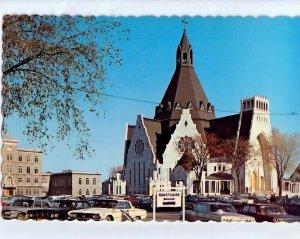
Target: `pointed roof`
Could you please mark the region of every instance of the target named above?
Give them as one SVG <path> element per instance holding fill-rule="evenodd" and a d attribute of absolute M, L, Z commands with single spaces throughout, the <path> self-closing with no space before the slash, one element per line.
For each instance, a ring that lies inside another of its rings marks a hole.
<path fill-rule="evenodd" d="M 182 109 L 192 108 L 195 111 L 192 114 L 193 119 L 197 119 L 210 120 L 215 118 L 214 110 L 207 97 L 204 91 L 194 70 L 193 63 L 193 57 L 192 48 L 187 36 L 185 29 L 177 49 L 177 53 L 176 57 L 177 59 L 177 63 L 176 68 L 174 74 L 164 95 L 160 105 L 156 109 L 155 119 L 163 120 L 170 119 L 174 119 L 179 120 L 181 113 L 176 113 L 182 106 Z M 181 107 L 177 108 L 179 104 Z"/>
<path fill-rule="evenodd" d="M 190 50 L 191 45 L 188 39 L 186 32 L 185 28 L 180 42 L 178 47 L 183 51 L 187 51 Z"/>

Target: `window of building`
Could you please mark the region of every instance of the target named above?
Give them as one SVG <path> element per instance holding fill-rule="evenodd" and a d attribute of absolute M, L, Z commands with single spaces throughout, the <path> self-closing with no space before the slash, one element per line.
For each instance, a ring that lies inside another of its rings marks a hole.
<path fill-rule="evenodd" d="M 86 178 L 86 185 L 89 185 L 89 178 Z"/>
<path fill-rule="evenodd" d="M 96 185 L 96 178 L 93 178 L 93 185 Z"/>
<path fill-rule="evenodd" d="M 22 162 L 22 155 L 20 155 L 18 159 L 19 162 Z"/>
<path fill-rule="evenodd" d="M 27 155 L 27 162 L 30 162 L 30 155 Z"/>
<path fill-rule="evenodd" d="M 187 63 L 187 53 L 183 53 L 183 63 Z"/>
<path fill-rule="evenodd" d="M 18 173 L 20 173 L 21 175 L 22 171 L 22 167 L 20 167 L 22 166 L 18 167 Z"/>
<path fill-rule="evenodd" d="M 27 167 L 27 171 L 26 169 L 27 174 L 30 174 L 30 167 Z"/>
<path fill-rule="evenodd" d="M 18 182 L 21 183 L 22 183 L 22 178 L 18 178 Z"/>
<path fill-rule="evenodd" d="M 79 190 L 79 194 L 81 197 L 82 193 L 82 190 L 80 188 Z"/>
<path fill-rule="evenodd" d="M 141 172 L 140 161 L 138 164 L 138 175 L 139 179 L 138 180 L 140 186 L 141 184 Z"/>
<path fill-rule="evenodd" d="M 82 180 L 83 179 L 79 178 L 78 183 L 80 186 L 82 184 Z"/>
<path fill-rule="evenodd" d="M 225 166 L 223 166 L 223 171 L 225 171 Z"/>
<path fill-rule="evenodd" d="M 12 173 L 12 166 L 11 165 L 7 165 L 7 173 Z"/>
<path fill-rule="evenodd" d="M 93 195 L 96 195 L 96 189 L 93 190 Z"/>
<path fill-rule="evenodd" d="M 7 161 L 12 161 L 13 159 L 13 158 L 12 154 L 7 154 Z"/>
<path fill-rule="evenodd" d="M 27 178 L 26 181 L 28 183 L 30 183 L 30 178 Z"/>
<path fill-rule="evenodd" d="M 34 161 L 36 164 L 38 162 L 38 158 L 39 157 L 35 156 Z"/>
<path fill-rule="evenodd" d="M 35 174 L 38 174 L 38 168 L 35 168 L 34 171 Z"/>
<path fill-rule="evenodd" d="M 217 167 L 215 165 L 214 168 L 214 173 L 216 171 Z"/>
<path fill-rule="evenodd" d="M 28 193 L 30 194 L 27 195 L 31 195 L 31 189 L 28 189 Z"/>
<path fill-rule="evenodd" d="M 89 193 L 89 189 L 86 189 L 86 194 L 88 197 Z"/>
<path fill-rule="evenodd" d="M 25 190 L 25 195 L 28 195 L 28 189 Z"/>
<path fill-rule="evenodd" d="M 221 171 L 221 165 L 218 166 L 218 171 Z"/>
<path fill-rule="evenodd" d="M 34 182 L 37 183 L 38 183 L 38 178 L 35 178 Z"/>

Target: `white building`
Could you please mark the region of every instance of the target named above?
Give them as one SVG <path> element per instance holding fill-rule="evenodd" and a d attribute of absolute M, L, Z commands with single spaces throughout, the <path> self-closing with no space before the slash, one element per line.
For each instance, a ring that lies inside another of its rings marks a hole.
<path fill-rule="evenodd" d="M 178 185 L 182 182 L 186 187 L 186 194 L 194 194 L 197 182 L 194 173 L 185 171 L 178 163 L 186 150 L 191 150 L 193 139 L 200 137 L 206 144 L 206 130 L 212 131 L 222 138 L 242 138 L 248 140 L 253 146 L 253 157 L 244 165 L 240 176 L 241 192 L 277 191 L 276 183 L 275 170 L 271 167 L 268 147 L 271 135 L 270 111 L 269 102 L 266 97 L 258 96 L 241 100 L 241 113 L 220 118 L 215 117 L 214 108 L 208 99 L 202 87 L 194 70 L 193 61 L 193 50 L 184 31 L 176 53 L 176 69 L 167 89 L 159 106 L 156 107 L 154 119 L 145 118 L 141 115 L 137 116 L 136 125 L 126 125 L 124 168 L 124 178 L 127 182 L 127 194 L 144 193 L 150 193 L 149 187 L 153 184 L 153 180 L 160 184 L 167 185 Z M 235 188 L 235 176 L 229 162 L 223 161 L 219 162 L 218 159 L 211 159 L 206 168 L 201 181 L 201 194 L 225 194 L 232 193 Z"/>

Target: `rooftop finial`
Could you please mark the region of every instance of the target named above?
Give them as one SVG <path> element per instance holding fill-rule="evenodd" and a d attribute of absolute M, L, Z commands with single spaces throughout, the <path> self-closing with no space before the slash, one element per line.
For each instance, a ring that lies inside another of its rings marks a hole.
<path fill-rule="evenodd" d="M 183 17 L 182 20 L 182 22 L 184 26 L 184 32 L 186 30 L 186 26 L 188 23 L 185 17 Z"/>

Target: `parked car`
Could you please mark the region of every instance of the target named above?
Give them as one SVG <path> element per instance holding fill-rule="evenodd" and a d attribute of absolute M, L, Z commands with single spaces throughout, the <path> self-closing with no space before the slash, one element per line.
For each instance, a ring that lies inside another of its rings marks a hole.
<path fill-rule="evenodd" d="M 39 210 L 42 205 L 46 205 L 46 203 L 49 208 L 50 204 L 49 202 L 43 202 L 43 204 L 40 200 L 36 200 L 28 198 L 23 198 L 25 199 L 18 199 L 13 202 L 11 206 L 9 206 L 2 208 L 2 218 L 5 219 L 10 219 L 27 220 L 28 218 L 29 211 L 35 209 Z"/>
<path fill-rule="evenodd" d="M 148 211 L 149 212 L 153 210 L 153 200 L 149 197 L 138 197 L 132 201 L 132 205 L 137 208 L 144 209 Z"/>
<path fill-rule="evenodd" d="M 254 217 L 257 222 L 262 222 L 266 221 L 271 222 L 298 222 L 300 221 L 300 217 L 298 216 L 291 215 L 287 214 L 287 213 L 282 206 L 278 205 L 270 204 L 247 204 L 241 209 L 240 213 L 246 215 Z"/>
<path fill-rule="evenodd" d="M 202 202 L 216 202 L 216 198 L 211 197 L 207 196 L 195 195 L 190 195 L 192 196 L 186 197 L 185 206 L 185 208 L 186 210 L 190 210 L 194 208 L 197 203 Z"/>
<path fill-rule="evenodd" d="M 283 198 L 280 202 L 280 203 L 287 212 L 289 214 L 293 215 L 300 216 L 300 198 Z"/>
<path fill-rule="evenodd" d="M 68 215 L 68 212 L 72 210 L 77 209 L 89 208 L 90 206 L 89 202 L 85 201 L 77 200 L 70 200 L 67 199 L 63 200 L 56 200 L 50 201 L 50 206 L 45 206 L 42 208 L 38 208 L 32 209 L 28 211 L 28 217 L 29 219 L 38 220 L 44 220 L 42 219 L 51 220 L 55 220 L 53 219 L 62 220 L 66 220 L 70 219 Z"/>
<path fill-rule="evenodd" d="M 88 220 L 90 219 L 98 221 L 102 220 L 113 221 L 121 221 L 128 220 L 132 221 L 145 219 L 147 216 L 147 211 L 143 209 L 136 208 L 132 205 L 130 201 L 124 200 L 104 199 L 100 199 L 94 201 L 91 208 L 87 209 L 73 210 L 68 213 L 71 219 L 84 220 Z"/>
<path fill-rule="evenodd" d="M 187 210 L 185 213 L 185 219 L 192 222 L 197 221 L 201 221 L 208 222 L 206 221 L 228 222 L 251 222 L 255 221 L 253 217 L 249 216 L 242 215 L 237 213 L 235 209 L 232 205 L 218 202 L 202 202 L 204 203 L 199 203 L 191 210 Z"/>

